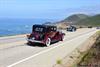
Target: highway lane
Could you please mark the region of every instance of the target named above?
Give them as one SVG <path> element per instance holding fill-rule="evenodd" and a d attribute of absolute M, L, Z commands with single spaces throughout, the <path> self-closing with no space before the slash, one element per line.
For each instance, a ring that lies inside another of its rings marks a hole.
<path fill-rule="evenodd" d="M 54 67 L 55 63 L 56 65 L 57 60 L 64 58 L 64 57 L 69 55 L 73 50 L 74 52 L 74 48 L 75 49 L 81 45 L 85 45 L 83 43 L 92 35 L 97 31 L 90 31 L 92 32 L 85 33 L 85 34 L 72 39 L 70 39 L 66 41 L 62 42 L 64 43 L 60 42 L 59 45 L 57 43 L 56 46 L 53 47 L 40 52 L 34 55 L 32 55 L 24 59 L 14 63 L 8 66 L 9 67 Z M 66 60 L 67 62 L 68 57 Z"/>
<path fill-rule="evenodd" d="M 23 44 L 27 42 L 26 39 L 26 35 L 15 35 L 17 36 L 12 36 L 4 37 L 0 37 L 0 49 L 9 48 L 17 46 L 25 45 Z M 78 31 L 74 32 L 67 32 L 67 34 L 66 31 L 62 31 L 66 33 L 67 36 L 65 37 L 67 38 L 71 38 L 69 37 L 74 36 L 80 34 L 82 32 L 84 32 L 88 30 L 87 28 L 83 29 L 78 29 Z M 75 33 L 75 34 L 74 35 L 74 33 Z"/>
<path fill-rule="evenodd" d="M 14 42 L 18 41 L 22 41 L 25 40 L 25 36 L 27 35 L 20 35 L 16 36 L 12 36 L 4 37 L 0 37 L 0 44 L 4 44 Z"/>
<path fill-rule="evenodd" d="M 79 30 L 75 32 L 70 32 L 72 33 L 68 32 L 67 32 L 65 37 L 64 42 L 59 42 L 54 44 L 49 47 L 45 47 L 33 46 L 29 46 L 25 44 L 24 43 L 16 46 L 13 44 L 14 45 L 10 45 L 10 47 L 6 48 L 8 47 L 1 49 L 0 50 L 0 67 L 5 67 L 17 62 L 33 55 L 39 54 L 38 53 L 46 50 L 54 47 L 59 45 L 60 44 L 64 43 L 65 42 L 74 38 L 78 38 L 76 37 L 81 36 L 90 32 L 92 32 L 96 30 L 94 29 L 82 29 L 80 30 Z M 65 30 L 64 32 L 66 32 Z"/>

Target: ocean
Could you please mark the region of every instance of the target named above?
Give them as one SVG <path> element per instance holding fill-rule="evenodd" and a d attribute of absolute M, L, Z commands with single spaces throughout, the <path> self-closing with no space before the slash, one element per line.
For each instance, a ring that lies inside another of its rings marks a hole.
<path fill-rule="evenodd" d="M 2 18 L 4 19 L 0 19 L 0 36 L 8 36 L 13 35 L 24 34 L 31 33 L 32 28 L 33 24 L 41 24 L 46 22 L 49 20 L 41 19 L 6 19 Z"/>

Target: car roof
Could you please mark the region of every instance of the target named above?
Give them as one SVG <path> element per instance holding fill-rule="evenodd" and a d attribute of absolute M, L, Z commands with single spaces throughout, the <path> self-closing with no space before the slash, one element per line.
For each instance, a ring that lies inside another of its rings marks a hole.
<path fill-rule="evenodd" d="M 35 27 L 45 27 L 46 28 L 51 27 L 55 27 L 56 29 L 56 26 L 50 25 L 42 25 L 36 24 L 32 26 Z"/>

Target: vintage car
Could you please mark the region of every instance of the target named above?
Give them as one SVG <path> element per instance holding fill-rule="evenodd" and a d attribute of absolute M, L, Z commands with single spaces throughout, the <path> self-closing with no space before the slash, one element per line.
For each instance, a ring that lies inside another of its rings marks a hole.
<path fill-rule="evenodd" d="M 56 26 L 44 25 L 33 25 L 32 33 L 29 35 L 27 35 L 28 44 L 39 43 L 43 44 L 47 46 L 48 46 L 53 42 L 59 41 L 63 41 L 63 38 L 65 34 L 59 31 L 57 31 L 57 27 Z"/>

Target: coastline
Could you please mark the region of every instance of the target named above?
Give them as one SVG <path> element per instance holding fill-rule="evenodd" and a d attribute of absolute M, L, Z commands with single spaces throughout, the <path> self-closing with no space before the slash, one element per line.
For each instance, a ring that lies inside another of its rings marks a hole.
<path fill-rule="evenodd" d="M 30 33 L 25 33 L 27 34 L 20 34 L 10 35 L 0 36 L 0 39 L 8 38 L 12 38 L 16 37 L 25 36 Z"/>
<path fill-rule="evenodd" d="M 4 35 L 0 35 L 0 39 L 2 37 L 7 37 L 14 36 L 21 35 L 30 34 L 28 33 L 21 33 L 19 34 L 12 34 Z"/>
<path fill-rule="evenodd" d="M 27 36 L 26 35 L 28 34 L 21 34 L 17 35 L 13 35 L 9 36 L 0 37 L 0 49 L 4 49 L 16 46 L 17 44 L 17 46 L 20 45 L 27 43 L 27 39 L 26 41 Z"/>

